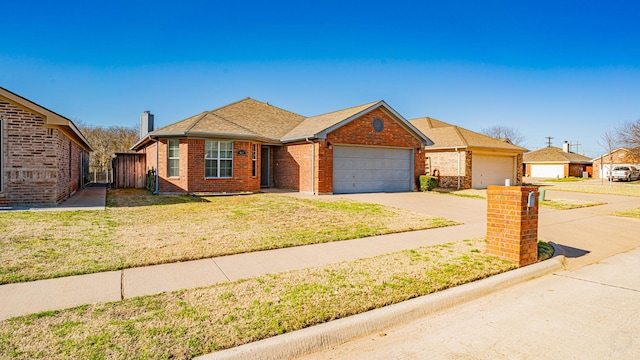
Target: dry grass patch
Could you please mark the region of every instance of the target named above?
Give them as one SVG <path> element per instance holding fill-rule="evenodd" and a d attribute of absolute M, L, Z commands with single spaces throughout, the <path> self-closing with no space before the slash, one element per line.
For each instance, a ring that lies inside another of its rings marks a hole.
<path fill-rule="evenodd" d="M 452 225 L 457 223 L 441 218 L 434 218 L 401 209 L 346 200 L 306 200 L 272 194 L 201 198 L 186 196 L 153 196 L 142 190 L 109 190 L 108 195 L 108 208 L 104 211 L 38 212 L 0 212 L 0 284 L 121 269 L 131 267 L 198 259 L 254 251 L 358 238 L 362 237 Z"/>
<path fill-rule="evenodd" d="M 636 218 L 640 218 L 640 208 L 636 209 L 624 211 L 621 211 L 612 213 L 611 215 L 615 216 L 626 217 Z"/>
<path fill-rule="evenodd" d="M 609 186 L 605 180 L 605 185 L 586 185 L 564 184 L 559 184 L 546 187 L 547 189 L 557 191 L 577 192 L 610 195 L 633 196 L 640 197 L 640 186 L 626 184 L 623 186 Z"/>
<path fill-rule="evenodd" d="M 603 205 L 608 204 L 605 202 L 593 202 L 583 201 L 571 199 L 555 199 L 551 200 L 547 199 L 538 203 L 542 207 L 550 208 L 558 210 L 567 210 L 588 207 Z"/>
<path fill-rule="evenodd" d="M 204 288 L 130 299 L 113 303 L 91 305 L 62 311 L 55 311 L 11 319 L 0 323 L 0 358 L 22 359 L 111 358 L 189 358 L 201 354 L 232 347 L 374 309 L 493 275 L 514 268 L 511 263 L 484 255 L 484 239 L 464 241 L 398 252 L 371 258 L 244 280 Z"/>

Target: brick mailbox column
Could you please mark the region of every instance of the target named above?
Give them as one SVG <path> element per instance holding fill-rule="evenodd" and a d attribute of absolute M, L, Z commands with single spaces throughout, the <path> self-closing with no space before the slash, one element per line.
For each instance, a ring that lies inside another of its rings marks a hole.
<path fill-rule="evenodd" d="M 486 250 L 487 254 L 496 256 L 514 262 L 521 267 L 532 264 L 537 262 L 538 218 L 538 187 L 516 186 L 489 186 L 487 190 L 487 235 Z M 530 191 L 534 193 L 535 203 L 533 207 L 528 207 L 528 199 Z"/>

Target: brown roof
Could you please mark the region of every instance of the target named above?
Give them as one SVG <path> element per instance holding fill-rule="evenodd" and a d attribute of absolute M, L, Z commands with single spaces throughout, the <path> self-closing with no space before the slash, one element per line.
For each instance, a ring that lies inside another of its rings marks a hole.
<path fill-rule="evenodd" d="M 140 149 L 149 141 L 149 137 L 184 136 L 211 136 L 231 138 L 246 138 L 259 140 L 267 142 L 287 142 L 301 140 L 308 138 L 323 138 L 328 133 L 356 118 L 376 108 L 383 106 L 399 120 L 411 132 L 425 143 L 429 143 L 428 139 L 417 129 L 393 110 L 383 101 L 374 102 L 312 117 L 305 117 L 277 107 L 249 98 L 216 109 L 201 113 L 161 128 L 150 133 L 146 138 L 142 139 L 131 148 L 135 150 Z"/>
<path fill-rule="evenodd" d="M 425 135 L 434 142 L 433 146 L 428 148 L 428 150 L 450 149 L 457 148 L 480 148 L 496 150 L 519 152 L 523 154 L 527 149 L 517 146 L 503 140 L 497 139 L 435 119 L 426 117 L 408 120 Z"/>
<path fill-rule="evenodd" d="M 548 147 L 523 154 L 523 163 L 547 163 L 551 162 L 560 163 L 592 163 L 592 161 L 589 157 L 574 153 L 566 152 L 559 148 L 555 147 Z"/>

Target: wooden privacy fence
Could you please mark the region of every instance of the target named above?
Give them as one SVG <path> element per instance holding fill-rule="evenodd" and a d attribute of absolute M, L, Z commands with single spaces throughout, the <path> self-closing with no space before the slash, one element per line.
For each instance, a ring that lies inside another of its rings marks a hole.
<path fill-rule="evenodd" d="M 112 161 L 113 167 L 113 188 L 145 188 L 147 184 L 146 154 L 134 153 L 116 153 Z"/>

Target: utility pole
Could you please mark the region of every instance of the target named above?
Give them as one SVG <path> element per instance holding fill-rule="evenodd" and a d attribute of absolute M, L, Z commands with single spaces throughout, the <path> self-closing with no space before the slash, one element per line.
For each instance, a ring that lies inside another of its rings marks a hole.
<path fill-rule="evenodd" d="M 547 141 L 547 147 L 551 147 L 551 140 L 554 138 L 550 136 L 548 136 L 546 137 Z"/>
<path fill-rule="evenodd" d="M 573 143 L 570 145 L 573 147 L 575 145 L 575 153 L 579 153 L 579 151 L 578 150 L 580 145 L 583 145 L 579 143 L 579 140 L 578 142 L 577 140 L 575 144 Z"/>

